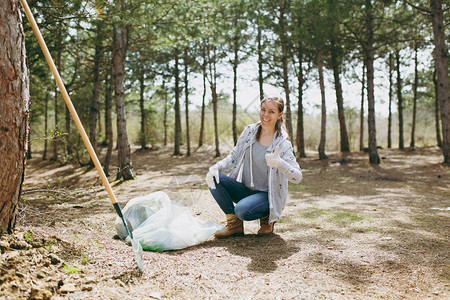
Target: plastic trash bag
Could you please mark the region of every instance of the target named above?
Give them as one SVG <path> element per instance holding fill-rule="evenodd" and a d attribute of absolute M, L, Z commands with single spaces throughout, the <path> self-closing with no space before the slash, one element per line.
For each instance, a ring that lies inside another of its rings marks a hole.
<path fill-rule="evenodd" d="M 224 226 L 214 221 L 204 221 L 191 215 L 189 209 L 171 200 L 166 193 L 159 191 L 148 195 L 131 199 L 126 205 L 122 211 L 125 219 L 129 221 L 133 229 L 132 233 L 135 240 L 140 242 L 144 250 L 159 251 L 174 250 L 181 249 L 202 243 L 212 235 L 224 229 Z M 120 238 L 130 240 L 127 234 L 126 229 L 119 217 L 117 217 L 115 223 L 115 227 Z"/>

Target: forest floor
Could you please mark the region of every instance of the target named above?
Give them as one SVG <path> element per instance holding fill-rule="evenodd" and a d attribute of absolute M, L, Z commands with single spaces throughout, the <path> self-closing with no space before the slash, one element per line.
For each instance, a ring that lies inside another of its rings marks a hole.
<path fill-rule="evenodd" d="M 245 222 L 245 236 L 219 240 L 212 237 L 202 244 L 178 251 L 158 252 L 143 251 L 144 271 L 136 269 L 132 248 L 122 240 L 114 239 L 116 214 L 100 184 L 96 171 L 72 165 L 61 166 L 41 159 L 39 154 L 28 161 L 22 199 L 18 208 L 17 225 L 14 235 L 0 237 L 0 299 L 285 299 L 450 299 L 450 168 L 442 166 L 442 154 L 438 148 L 422 148 L 405 151 L 380 149 L 381 165 L 370 166 L 367 153 L 330 154 L 328 160 L 319 161 L 315 152 L 300 161 L 304 178 L 300 185 L 290 185 L 288 202 L 281 221 L 275 224 L 275 234 L 257 237 L 258 221 Z M 191 157 L 172 156 L 172 148 L 142 151 L 133 149 L 132 160 L 137 179 L 113 185 L 122 208 L 130 198 L 164 190 L 171 198 L 188 207 L 193 214 L 202 219 L 224 222 L 225 218 L 208 191 L 204 176 L 213 161 L 213 148 L 204 147 L 193 152 Z"/>

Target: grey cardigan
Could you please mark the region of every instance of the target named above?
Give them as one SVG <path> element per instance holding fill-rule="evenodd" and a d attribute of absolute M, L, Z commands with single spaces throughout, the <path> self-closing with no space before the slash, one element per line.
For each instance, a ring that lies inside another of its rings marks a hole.
<path fill-rule="evenodd" d="M 268 195 L 270 211 L 269 222 L 273 222 L 279 219 L 285 206 L 288 192 L 288 181 L 298 185 L 302 179 L 301 169 L 293 153 L 293 149 L 291 144 L 287 139 L 288 133 L 282 129 L 282 134 L 275 134 L 272 143 L 267 150 L 268 153 L 272 153 L 278 145 L 279 147 L 279 154 L 282 159 L 282 163 L 277 168 L 273 167 L 269 167 L 268 186 Z M 243 161 L 245 151 L 249 148 L 252 154 L 251 147 L 256 141 L 256 135 L 259 122 L 247 126 L 242 133 L 231 153 L 217 164 L 219 171 L 232 169 L 228 176 L 240 182 L 242 181 Z M 252 178 L 252 170 L 250 170 Z"/>

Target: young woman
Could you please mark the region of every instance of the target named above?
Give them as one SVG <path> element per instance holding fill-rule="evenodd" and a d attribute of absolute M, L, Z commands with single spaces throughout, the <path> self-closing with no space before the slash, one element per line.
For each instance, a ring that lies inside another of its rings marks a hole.
<path fill-rule="evenodd" d="M 283 120 L 284 100 L 278 97 L 263 98 L 260 107 L 260 121 L 247 126 L 239 138 L 235 147 L 227 157 L 210 167 L 206 177 L 206 181 L 214 198 L 227 217 L 227 224 L 224 230 L 216 234 L 216 238 L 244 235 L 243 221 L 260 219 L 260 228 L 257 235 L 263 235 L 272 233 L 274 224 L 280 217 L 285 205 L 288 192 L 288 181 L 297 184 L 302 180 L 302 173 L 294 155 L 292 146 L 288 139 L 288 135 L 284 127 Z M 218 172 L 232 169 L 228 176 Z"/>

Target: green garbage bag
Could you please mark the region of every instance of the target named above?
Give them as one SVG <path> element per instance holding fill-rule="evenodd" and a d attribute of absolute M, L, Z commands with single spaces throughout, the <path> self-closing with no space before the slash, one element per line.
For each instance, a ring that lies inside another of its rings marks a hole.
<path fill-rule="evenodd" d="M 148 195 L 131 199 L 126 205 L 122 211 L 125 219 L 129 221 L 133 230 L 133 235 L 134 239 L 140 242 L 144 250 L 158 251 L 175 250 L 185 248 L 202 243 L 214 234 L 224 229 L 224 226 L 214 221 L 204 221 L 192 215 L 187 207 L 181 205 L 171 200 L 166 193 L 159 191 Z M 119 217 L 117 217 L 115 223 L 116 230 L 120 238 L 129 240 L 125 227 Z"/>

